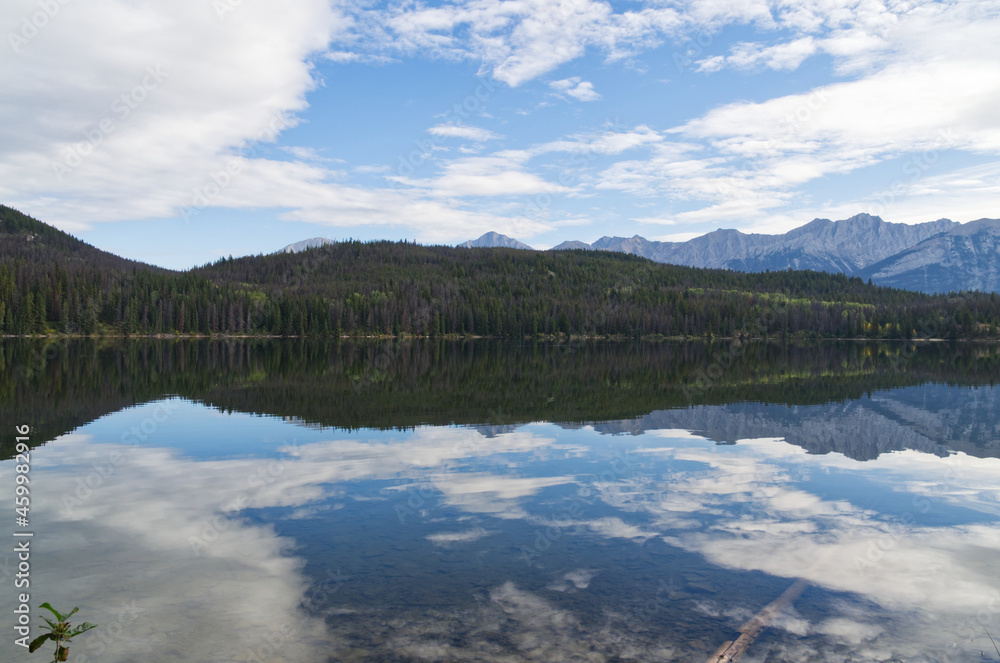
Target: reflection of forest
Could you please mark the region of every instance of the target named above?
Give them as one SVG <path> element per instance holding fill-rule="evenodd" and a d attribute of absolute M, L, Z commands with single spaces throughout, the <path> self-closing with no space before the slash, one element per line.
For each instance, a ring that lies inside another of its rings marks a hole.
<path fill-rule="evenodd" d="M 963 385 L 991 385 L 1000 375 L 1000 348 L 991 345 L 825 342 L 813 344 L 747 343 L 600 343 L 558 344 L 481 341 L 393 341 L 362 344 L 303 340 L 139 340 L 118 342 L 88 339 L 42 340 L 9 339 L 0 344 L 0 383 L 5 431 L 15 424 L 30 423 L 35 431 L 32 442 L 38 445 L 103 415 L 131 405 L 174 394 L 223 409 L 287 417 L 325 426 L 390 428 L 429 424 L 513 424 L 531 421 L 582 422 L 633 420 L 655 412 L 697 405 L 753 403 L 801 406 L 853 401 L 870 392 L 935 382 Z M 957 423 L 990 415 L 997 407 L 981 403 L 993 390 L 981 391 L 974 411 L 961 410 L 967 391 L 944 390 L 955 395 L 946 405 L 960 410 L 948 416 Z M 935 442 L 950 439 L 934 431 L 939 421 L 921 424 L 919 434 Z M 10 457 L 13 437 L 3 436 L 3 457 Z M 981 425 L 979 439 L 992 439 Z M 705 422 L 694 427 L 712 428 Z"/>

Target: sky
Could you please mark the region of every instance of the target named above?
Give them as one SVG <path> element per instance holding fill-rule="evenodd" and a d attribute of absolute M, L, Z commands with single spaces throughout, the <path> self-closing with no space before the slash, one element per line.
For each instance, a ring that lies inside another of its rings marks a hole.
<path fill-rule="evenodd" d="M 352 0 L 89 0 L 4 0 L 0 8 L 0 201 L 118 255 L 180 270 L 231 255 L 269 253 L 309 237 L 404 240 L 451 245 L 494 230 L 544 250 L 565 240 L 592 241 L 608 234 L 678 242 L 720 228 L 779 234 L 817 218 L 842 219 L 864 211 L 903 224 L 1000 216 L 1000 0 L 937 2 L 883 0 L 725 1 L 474 0 L 463 2 Z"/>

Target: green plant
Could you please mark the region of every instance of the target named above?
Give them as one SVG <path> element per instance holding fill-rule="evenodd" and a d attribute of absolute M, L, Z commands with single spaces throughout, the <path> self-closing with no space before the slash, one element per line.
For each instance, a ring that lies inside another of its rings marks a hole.
<path fill-rule="evenodd" d="M 53 640 L 57 644 L 53 657 L 53 662 L 57 663 L 68 660 L 68 644 L 71 639 L 97 626 L 86 621 L 73 629 L 68 621 L 69 617 L 78 612 L 79 608 L 75 607 L 68 613 L 64 615 L 55 610 L 47 601 L 39 606 L 52 612 L 57 621 L 55 622 L 43 615 L 40 615 L 47 625 L 42 627 L 50 632 L 37 637 L 30 643 L 29 652 L 33 652 L 43 645 L 46 640 Z"/>

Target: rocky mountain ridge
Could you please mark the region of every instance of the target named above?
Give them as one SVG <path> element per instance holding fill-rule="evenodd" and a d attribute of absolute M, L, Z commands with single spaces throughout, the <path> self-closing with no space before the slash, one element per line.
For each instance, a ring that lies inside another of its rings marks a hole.
<path fill-rule="evenodd" d="M 859 214 L 844 220 L 817 219 L 781 235 L 750 234 L 730 229 L 720 229 L 684 242 L 659 242 L 636 235 L 630 238 L 605 236 L 590 244 L 574 240 L 563 242 L 551 250 L 604 250 L 634 254 L 659 262 L 697 267 L 718 268 L 749 272 L 780 271 L 788 269 L 821 271 L 859 276 L 881 285 L 932 293 L 972 290 L 1000 292 L 1000 219 L 982 219 L 963 224 L 946 219 L 917 224 L 889 223 L 877 216 Z M 495 233 L 488 233 L 482 237 L 458 246 L 502 246 L 526 249 L 531 248 L 517 240 Z"/>

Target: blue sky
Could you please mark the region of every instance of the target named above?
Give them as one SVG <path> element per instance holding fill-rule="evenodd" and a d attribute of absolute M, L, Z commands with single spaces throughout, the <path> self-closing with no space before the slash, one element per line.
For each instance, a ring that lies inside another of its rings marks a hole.
<path fill-rule="evenodd" d="M 592 0 L 478 0 L 452 3 L 229 0 L 92 0 L 6 0 L 0 9 L 6 44 L 0 47 L 0 200 L 108 251 L 176 269 L 226 256 L 270 252 L 307 237 L 408 239 L 426 243 L 458 243 L 493 229 L 543 249 L 565 240 L 639 234 L 654 240 L 686 239 L 722 227 L 751 232 L 783 232 L 818 217 L 840 219 L 865 211 L 895 222 L 915 223 L 947 217 L 960 222 L 1000 215 L 1000 0 L 933 2 L 883 0 L 601 2 Z"/>

